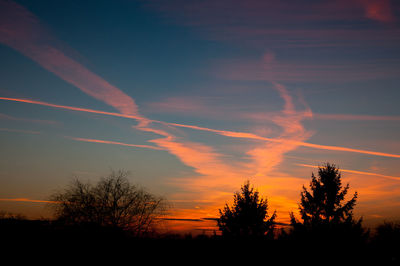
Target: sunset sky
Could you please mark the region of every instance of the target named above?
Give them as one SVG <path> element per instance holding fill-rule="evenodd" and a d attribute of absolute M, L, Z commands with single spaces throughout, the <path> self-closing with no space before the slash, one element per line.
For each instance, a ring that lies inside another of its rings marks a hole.
<path fill-rule="evenodd" d="M 195 230 L 212 229 L 220 208 L 232 201 L 233 195 L 247 179 L 268 199 L 270 213 L 277 211 L 277 221 L 289 222 L 289 211 L 297 214 L 302 186 L 308 186 L 312 172 L 316 173 L 317 166 L 329 162 L 340 167 L 344 184 L 350 183 L 349 198 L 356 190 L 359 196 L 355 210 L 356 217 L 363 217 L 365 225 L 371 226 L 381 221 L 400 219 L 400 4 L 397 0 L 192 0 L 51 1 L 16 1 L 0 0 L 0 210 L 21 213 L 33 218 L 50 217 L 46 202 L 53 192 L 65 188 L 74 177 L 94 183 L 114 170 L 124 169 L 130 172 L 130 181 L 166 198 L 171 205 L 169 230 Z"/>

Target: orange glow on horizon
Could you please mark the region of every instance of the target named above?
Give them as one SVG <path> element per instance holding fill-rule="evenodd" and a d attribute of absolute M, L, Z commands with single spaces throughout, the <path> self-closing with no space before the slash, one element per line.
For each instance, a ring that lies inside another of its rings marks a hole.
<path fill-rule="evenodd" d="M 23 202 L 40 203 L 52 203 L 56 204 L 60 202 L 55 201 L 39 200 L 24 198 L 0 198 L 0 201 L 13 202 Z"/>

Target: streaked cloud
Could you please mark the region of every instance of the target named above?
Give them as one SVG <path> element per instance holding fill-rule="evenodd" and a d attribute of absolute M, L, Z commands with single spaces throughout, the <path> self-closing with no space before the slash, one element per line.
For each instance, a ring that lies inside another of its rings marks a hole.
<path fill-rule="evenodd" d="M 286 47 L 301 48 L 321 48 L 346 46 L 350 47 L 371 46 L 392 46 L 399 45 L 398 29 L 384 26 L 395 22 L 395 10 L 390 0 L 338 0 L 304 1 L 277 0 L 267 1 L 252 0 L 244 2 L 237 0 L 230 1 L 226 0 L 214 1 L 210 0 L 202 1 L 195 0 L 190 2 L 179 0 L 166 1 L 162 0 L 145 1 L 148 7 L 160 13 L 179 24 L 194 28 L 205 38 L 226 42 L 233 42 L 259 48 L 265 47 L 274 48 Z M 367 19 L 371 22 L 382 22 L 382 29 L 358 27 L 354 28 L 353 23 L 365 23 Z"/>
<path fill-rule="evenodd" d="M 260 136 L 253 133 L 245 132 L 240 132 L 224 130 L 215 129 L 193 125 L 190 125 L 175 123 L 164 122 L 145 118 L 143 121 L 141 116 L 129 115 L 119 114 L 121 113 L 106 112 L 92 109 L 75 107 L 53 104 L 46 102 L 14 98 L 0 97 L 0 100 L 3 100 L 19 102 L 35 104 L 56 108 L 75 111 L 92 113 L 138 120 L 148 125 L 148 123 L 158 123 L 171 126 L 215 133 L 224 136 L 235 138 L 240 138 L 254 140 L 274 142 L 280 143 L 285 142 L 300 146 L 317 149 L 334 151 L 358 153 L 369 155 L 388 157 L 396 158 L 400 158 L 400 155 L 361 149 L 357 149 L 346 147 L 328 145 L 316 144 L 295 140 L 287 140 L 276 138 L 272 138 Z M 142 131 L 152 132 L 161 135 L 170 135 L 163 131 L 152 129 L 145 127 L 141 127 Z M 301 115 L 306 118 L 311 115 L 307 112 Z"/>

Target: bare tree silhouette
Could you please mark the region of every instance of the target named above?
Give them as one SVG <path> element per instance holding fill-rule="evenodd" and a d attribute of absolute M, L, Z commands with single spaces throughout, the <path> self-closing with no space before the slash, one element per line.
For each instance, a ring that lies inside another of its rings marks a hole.
<path fill-rule="evenodd" d="M 241 187 L 241 191 L 234 194 L 234 202 L 232 207 L 226 204 L 223 210 L 219 209 L 220 215 L 218 220 L 218 224 L 223 236 L 237 238 L 258 238 L 268 236 L 273 236 L 273 231 L 275 222 L 274 221 L 276 217 L 276 212 L 268 219 L 268 208 L 267 199 L 260 198 L 258 191 L 255 191 L 253 187 L 250 187 L 250 182 L 248 181 Z"/>
<path fill-rule="evenodd" d="M 90 224 L 126 230 L 133 233 L 137 236 L 147 233 L 152 229 L 157 220 L 158 216 L 162 215 L 165 210 L 164 200 L 147 192 L 143 189 L 130 184 L 127 178 L 128 173 L 123 171 L 113 172 L 110 175 L 100 180 L 95 186 L 89 183 L 84 183 L 76 178 L 69 187 L 62 191 L 54 194 L 50 197 L 50 201 L 57 202 L 51 205 L 58 220 L 71 225 Z"/>

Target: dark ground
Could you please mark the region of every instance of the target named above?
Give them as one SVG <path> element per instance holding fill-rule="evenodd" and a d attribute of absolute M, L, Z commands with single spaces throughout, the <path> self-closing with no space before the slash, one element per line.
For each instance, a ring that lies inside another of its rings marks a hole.
<path fill-rule="evenodd" d="M 389 241 L 376 240 L 372 237 L 367 241 L 356 245 L 344 242 L 338 243 L 323 240 L 280 238 L 272 240 L 240 239 L 226 239 L 220 236 L 204 236 L 154 235 L 150 237 L 135 237 L 119 230 L 92 226 L 66 226 L 49 221 L 14 219 L 0 219 L 0 233 L 3 258 L 10 252 L 17 251 L 21 254 L 28 252 L 36 251 L 36 255 L 45 252 L 44 257 L 48 257 L 48 254 L 56 255 L 60 258 L 67 259 L 82 256 L 97 260 L 113 258 L 117 260 L 125 258 L 134 263 L 138 263 L 140 258 L 150 262 L 170 262 L 205 263 L 216 262 L 225 264 L 254 263 L 270 264 L 274 262 L 280 263 L 294 263 L 302 265 L 322 265 L 326 264 L 335 265 L 360 265 L 364 263 L 383 265 L 400 265 L 400 243 L 398 239 L 393 239 Z"/>

